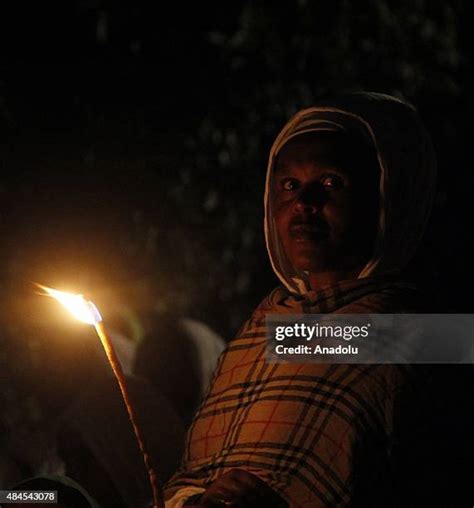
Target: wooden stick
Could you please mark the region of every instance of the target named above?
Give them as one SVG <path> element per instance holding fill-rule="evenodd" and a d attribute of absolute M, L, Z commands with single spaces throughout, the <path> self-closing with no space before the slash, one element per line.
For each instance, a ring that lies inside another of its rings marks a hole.
<path fill-rule="evenodd" d="M 112 345 L 111 340 L 102 322 L 95 324 L 95 328 L 103 346 L 110 364 L 114 373 L 120 389 L 127 411 L 131 423 L 140 449 L 142 453 L 144 462 L 146 467 L 153 496 L 153 508 L 165 508 L 163 497 L 160 487 L 157 480 L 157 476 L 153 468 L 150 458 L 145 449 L 144 443 L 128 391 L 125 378 L 118 358 Z"/>

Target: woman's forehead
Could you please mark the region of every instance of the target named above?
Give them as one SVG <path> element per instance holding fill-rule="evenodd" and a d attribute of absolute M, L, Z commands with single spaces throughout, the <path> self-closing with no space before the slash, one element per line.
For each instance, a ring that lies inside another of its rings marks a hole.
<path fill-rule="evenodd" d="M 378 162 L 375 154 L 375 150 L 368 147 L 359 140 L 355 140 L 343 132 L 325 131 L 314 131 L 297 135 L 289 140 L 278 152 L 275 163 L 275 171 L 277 172 L 293 170 L 299 166 L 306 166 L 311 165 L 317 168 L 336 168 L 347 173 L 356 172 L 378 172 Z"/>
<path fill-rule="evenodd" d="M 291 139 L 282 147 L 277 156 L 275 167 L 276 171 L 291 167 L 312 163 L 319 165 L 338 165 L 343 162 L 344 157 L 341 155 L 349 148 L 343 137 L 336 133 L 316 132 L 303 133 Z"/>

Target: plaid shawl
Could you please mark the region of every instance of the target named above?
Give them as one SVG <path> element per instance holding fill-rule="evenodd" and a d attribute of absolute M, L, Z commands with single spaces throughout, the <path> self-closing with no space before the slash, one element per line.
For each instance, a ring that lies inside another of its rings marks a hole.
<path fill-rule="evenodd" d="M 270 364 L 265 361 L 265 317 L 267 313 L 343 313 L 400 312 L 414 306 L 419 294 L 410 287 L 392 282 L 366 278 L 344 282 L 309 293 L 304 299 L 281 288 L 275 290 L 262 302 L 221 357 L 210 389 L 189 431 L 183 466 L 168 484 L 167 497 L 183 486 L 206 487 L 224 473 L 233 468 L 242 468 L 257 475 L 283 496 L 292 507 L 307 507 L 344 505 L 361 496 L 369 507 L 369 497 L 379 497 L 374 490 L 388 490 L 393 414 L 397 396 L 407 382 L 406 367 L 372 365 Z"/>

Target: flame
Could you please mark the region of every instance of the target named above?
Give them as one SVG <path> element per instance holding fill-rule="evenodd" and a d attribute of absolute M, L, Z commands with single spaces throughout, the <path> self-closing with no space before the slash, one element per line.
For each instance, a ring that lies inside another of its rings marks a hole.
<path fill-rule="evenodd" d="M 102 321 L 102 318 L 97 308 L 93 302 L 87 300 L 80 294 L 75 294 L 59 291 L 39 284 L 37 285 L 45 291 L 45 295 L 53 297 L 59 302 L 77 319 L 87 324 L 96 325 Z"/>

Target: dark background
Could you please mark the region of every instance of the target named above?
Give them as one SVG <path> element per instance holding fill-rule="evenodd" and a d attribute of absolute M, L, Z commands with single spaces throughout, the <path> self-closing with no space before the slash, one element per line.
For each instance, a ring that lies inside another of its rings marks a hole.
<path fill-rule="evenodd" d="M 473 181 L 470 141 L 472 67 L 466 41 L 470 25 L 466 2 L 365 1 L 354 6 L 349 2 L 285 2 L 175 3 L 165 8 L 151 2 L 110 2 L 93 0 L 37 4 L 17 2 L 15 12 L 2 12 L 0 89 L 2 185 L 2 275 L 4 289 L 20 280 L 70 287 L 93 295 L 108 289 L 139 312 L 150 299 L 177 313 L 197 315 L 229 338 L 252 308 L 276 282 L 268 266 L 262 233 L 262 196 L 266 158 L 274 137 L 291 114 L 326 93 L 364 89 L 404 96 L 417 106 L 433 138 L 439 161 L 439 190 L 428 242 L 437 289 L 450 293 L 445 311 L 468 311 L 465 265 L 471 260 L 470 209 Z"/>
<path fill-rule="evenodd" d="M 2 172 L 0 187 L 0 271 L 4 346 L 0 353 L 3 380 L 15 376 L 7 398 L 11 405 L 21 392 L 50 394 L 51 384 L 43 371 L 60 370 L 65 382 L 78 353 L 59 349 L 65 338 L 43 339 L 58 325 L 52 309 L 39 302 L 32 281 L 85 294 L 95 301 L 114 328 L 139 339 L 142 328 L 152 333 L 156 316 L 189 316 L 202 320 L 228 340 L 253 308 L 277 283 L 269 265 L 263 241 L 263 193 L 267 154 L 276 134 L 291 114 L 325 94 L 365 89 L 402 96 L 415 103 L 432 137 L 439 161 L 439 185 L 431 223 L 414 272 L 436 296 L 443 312 L 472 312 L 471 293 L 473 164 L 471 159 L 472 67 L 467 41 L 471 27 L 468 1 L 401 0 L 257 2 L 160 2 L 78 0 L 66 2 L 15 2 L 15 7 L 0 7 L 0 161 Z M 31 408 L 31 418 L 42 418 Z"/>

